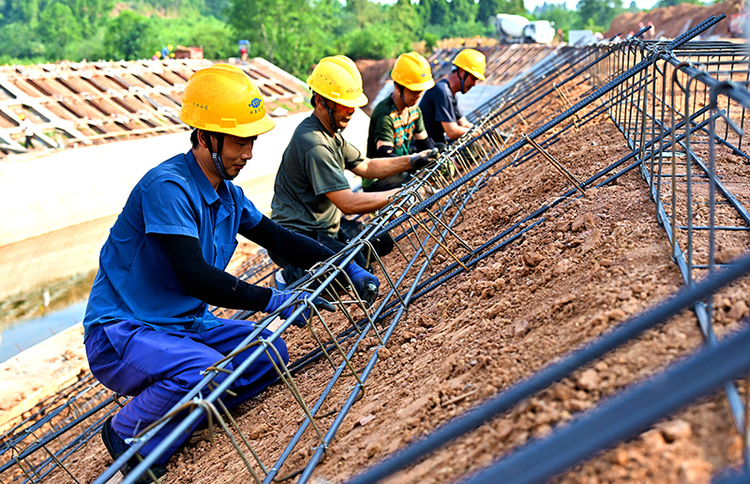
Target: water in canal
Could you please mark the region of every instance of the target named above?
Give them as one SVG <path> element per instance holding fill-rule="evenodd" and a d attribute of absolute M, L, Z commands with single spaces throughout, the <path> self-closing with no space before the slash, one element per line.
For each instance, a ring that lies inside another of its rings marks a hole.
<path fill-rule="evenodd" d="M 0 247 L 0 301 L 14 303 L 0 305 L 0 362 L 6 361 L 20 352 L 81 321 L 85 307 L 90 282 L 86 281 L 82 292 L 80 287 L 70 295 L 55 300 L 43 316 L 33 319 L 17 319 L 14 314 L 18 307 L 31 306 L 39 309 L 45 305 L 44 290 L 56 294 L 65 292 L 67 287 L 79 286 L 84 275 L 89 275 L 98 267 L 98 254 L 116 217 L 113 216 L 74 226 L 12 244 Z"/>

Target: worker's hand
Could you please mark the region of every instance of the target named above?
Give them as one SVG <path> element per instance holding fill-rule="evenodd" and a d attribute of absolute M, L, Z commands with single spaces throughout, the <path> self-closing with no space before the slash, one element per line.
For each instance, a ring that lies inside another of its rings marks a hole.
<path fill-rule="evenodd" d="M 352 261 L 346 268 L 345 270 L 352 282 L 358 294 L 366 303 L 369 308 L 375 301 L 377 299 L 380 282 L 378 278 Z"/>
<path fill-rule="evenodd" d="M 282 318 L 287 320 L 297 308 L 299 304 L 307 305 L 305 301 L 310 298 L 310 294 L 305 292 L 291 291 L 280 291 L 270 287 L 272 291 L 272 295 L 264 312 L 271 313 L 285 306 L 278 315 Z M 321 297 L 317 297 L 311 303 L 318 308 L 331 312 L 335 311 L 335 307 L 328 301 Z M 302 317 L 295 318 L 292 322 L 295 326 L 304 327 L 310 316 L 311 311 L 308 306 L 302 313 Z"/>
<path fill-rule="evenodd" d="M 415 154 L 410 157 L 410 162 L 412 169 L 420 169 L 426 166 L 437 159 L 438 153 L 438 148 L 433 148 L 431 149 L 425 150 Z"/>

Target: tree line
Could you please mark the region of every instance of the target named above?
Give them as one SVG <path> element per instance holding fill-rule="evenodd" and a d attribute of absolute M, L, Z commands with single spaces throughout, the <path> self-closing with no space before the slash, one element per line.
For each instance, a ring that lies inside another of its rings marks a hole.
<path fill-rule="evenodd" d="M 124 0 L 0 0 L 0 60 L 1 64 L 93 60 L 129 60 L 149 58 L 167 45 L 203 46 L 205 58 L 222 59 L 238 55 L 238 39 L 250 40 L 249 55 L 262 57 L 304 79 L 313 63 L 323 56 L 342 53 L 354 58 L 390 58 L 412 49 L 413 42 L 424 41 L 427 50 L 433 48 L 439 39 L 459 37 L 490 36 L 495 32 L 491 19 L 497 13 L 519 14 L 531 19 L 553 20 L 563 31 L 582 27 L 605 32 L 616 15 L 628 10 L 637 10 L 634 0 L 625 8 L 622 0 L 579 0 L 575 10 L 567 9 L 564 3 L 546 3 L 529 13 L 522 0 L 420 0 L 416 3 L 406 0 L 386 5 L 368 0 Z M 676 3 L 681 0 L 660 0 L 658 6 Z"/>

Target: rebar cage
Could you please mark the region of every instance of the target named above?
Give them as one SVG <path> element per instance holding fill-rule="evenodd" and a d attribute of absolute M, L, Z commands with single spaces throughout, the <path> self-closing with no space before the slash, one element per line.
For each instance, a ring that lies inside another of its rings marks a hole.
<path fill-rule="evenodd" d="M 282 336 L 292 323 L 274 321 L 279 311 L 259 321 L 240 347 L 205 372 L 205 378 L 167 416 L 132 440 L 132 448 L 93 482 L 104 483 L 168 420 L 180 421 L 174 431 L 122 482 L 133 483 L 180 433 L 207 416 L 211 427 L 225 431 L 254 482 L 267 483 L 295 478 L 307 483 L 353 405 L 367 396 L 367 380 L 411 304 L 460 274 L 480 267 L 490 257 L 530 231 L 541 230 L 551 209 L 568 203 L 637 169 L 649 186 L 657 216 L 671 242 L 671 255 L 683 275 L 686 291 L 671 303 L 623 323 L 623 329 L 600 337 L 594 344 L 504 390 L 474 411 L 351 480 L 358 483 L 374 482 L 406 466 L 637 335 L 685 306 L 694 308 L 710 357 L 725 361 L 731 354 L 712 332 L 711 293 L 748 272 L 749 262 L 729 263 L 747 247 L 748 215 L 744 207 L 746 186 L 733 173 L 731 165 L 750 159 L 743 149 L 744 114 L 750 100 L 746 46 L 722 42 L 689 41 L 723 19 L 710 17 L 671 42 L 646 41 L 637 36 L 593 46 L 549 49 L 527 72 L 504 83 L 495 97 L 468 115 L 475 127 L 441 154 L 437 162 L 418 173 L 391 202 L 365 222 L 365 230 L 351 241 L 345 250 L 310 270 L 310 277 L 292 289 L 328 298 L 339 308 L 335 314 L 320 313 L 314 305 L 297 302 L 293 315 L 301 319 L 307 309 L 312 315 L 304 321 L 312 351 L 286 365 L 275 358 L 279 380 L 297 406 L 289 409 L 289 425 L 299 425 L 272 455 L 257 452 L 221 402 L 233 383 L 261 355 L 275 356 L 272 342 Z M 97 432 L 116 400 L 94 382 L 89 382 L 99 401 L 73 418 L 61 418 L 79 397 L 71 390 L 7 433 L 0 454 L 9 456 L 0 471 L 0 482 L 42 482 L 52 471 L 61 472 L 73 450 Z M 464 221 L 464 210 L 493 177 L 526 162 L 553 166 L 556 175 L 548 189 L 539 192 L 538 207 L 513 214 L 492 236 L 482 240 L 463 240 L 454 229 Z M 550 152 L 555 144 L 600 116 L 609 116 L 624 136 L 630 153 L 617 160 L 595 160 L 585 169 L 570 169 Z M 562 456 L 554 465 L 541 466 L 511 482 L 540 482 L 590 456 L 604 444 L 576 447 L 555 432 L 545 441 Z M 371 307 L 354 292 L 343 268 L 361 251 L 371 260 L 383 282 L 378 302 Z M 744 435 L 744 407 L 734 382 L 719 370 L 700 388 L 724 388 L 738 431 Z M 380 260 L 368 241 L 388 231 L 393 236 L 399 256 Z M 322 382 L 311 390 L 297 384 L 301 371 L 314 367 Z M 696 390 L 689 394 L 643 418 L 657 419 L 694 398 Z M 248 268 L 245 277 L 255 281 L 268 276 L 268 264 Z M 508 472 L 502 460 L 484 475 L 487 483 Z M 733 371 L 748 371 L 750 363 L 744 358 L 732 358 Z M 231 373 L 223 368 L 239 353 L 244 358 Z M 603 408 L 595 425 L 615 418 Z M 262 328 L 276 328 L 268 339 L 257 338 Z M 587 430 L 591 422 L 582 420 L 568 427 Z M 607 446 L 630 435 L 613 433 Z M 290 464 L 302 454 L 306 456 L 302 465 Z M 247 319 L 254 314 L 246 311 L 233 317 Z M 539 455 L 533 445 L 524 457 Z M 632 421 L 632 430 L 645 423 Z"/>

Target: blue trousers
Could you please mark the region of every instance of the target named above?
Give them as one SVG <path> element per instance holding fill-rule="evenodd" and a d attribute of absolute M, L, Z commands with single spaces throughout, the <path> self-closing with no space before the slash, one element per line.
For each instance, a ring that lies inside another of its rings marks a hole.
<path fill-rule="evenodd" d="M 235 348 L 254 328 L 254 322 L 221 319 L 222 325 L 201 333 L 181 332 L 161 332 L 139 322 L 128 320 L 95 327 L 85 342 L 90 368 L 94 376 L 108 388 L 120 394 L 133 397 L 112 420 L 112 429 L 123 438 L 133 437 L 164 415 L 203 378 L 202 371 L 216 363 Z M 222 400 L 230 408 L 235 407 L 261 392 L 276 379 L 277 374 L 268 358 L 263 354 L 230 388 L 237 397 L 226 396 Z M 173 418 L 139 452 L 147 456 L 180 422 Z M 201 422 L 196 422 L 195 426 L 174 442 L 156 463 L 164 464 Z M 232 360 L 225 368 L 232 371 L 259 347 L 255 345 Z M 273 344 L 286 364 L 289 358 L 286 345 L 280 338 Z M 221 373 L 213 380 L 219 383 L 228 375 Z M 264 330 L 261 334 L 262 339 L 269 337 L 271 332 Z M 277 359 L 270 347 L 269 352 Z"/>

